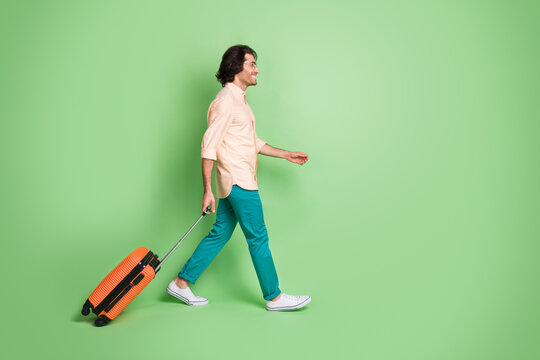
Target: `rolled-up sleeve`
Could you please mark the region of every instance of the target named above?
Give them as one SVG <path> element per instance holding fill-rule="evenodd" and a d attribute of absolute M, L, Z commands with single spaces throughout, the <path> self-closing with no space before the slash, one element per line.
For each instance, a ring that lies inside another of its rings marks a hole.
<path fill-rule="evenodd" d="M 256 134 L 255 136 L 256 140 L 256 149 L 257 153 L 259 153 L 266 143 L 266 142 L 258 138 Z"/>
<path fill-rule="evenodd" d="M 201 157 L 213 160 L 217 160 L 217 150 L 220 145 L 232 122 L 232 104 L 225 98 L 214 100 L 214 102 L 209 108 L 207 120 L 208 127 L 203 137 L 201 145 Z"/>

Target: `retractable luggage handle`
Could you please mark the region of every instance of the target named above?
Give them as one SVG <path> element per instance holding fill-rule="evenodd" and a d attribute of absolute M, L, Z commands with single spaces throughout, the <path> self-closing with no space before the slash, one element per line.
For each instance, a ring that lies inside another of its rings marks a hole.
<path fill-rule="evenodd" d="M 212 207 L 208 206 L 201 215 L 198 219 L 191 227 L 187 232 L 177 243 L 167 254 L 161 261 L 157 266 L 155 270 L 156 274 L 159 271 L 162 265 L 167 259 L 176 249 L 181 243 L 189 234 L 201 220 L 203 217 L 211 213 L 211 208 Z"/>

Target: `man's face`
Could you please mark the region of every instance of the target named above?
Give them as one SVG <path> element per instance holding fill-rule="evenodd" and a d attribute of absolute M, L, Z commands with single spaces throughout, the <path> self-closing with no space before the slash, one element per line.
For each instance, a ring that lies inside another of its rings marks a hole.
<path fill-rule="evenodd" d="M 241 72 L 235 75 L 245 86 L 252 86 L 257 85 L 257 81 L 256 77 L 259 72 L 254 57 L 250 54 L 246 54 L 244 58 L 243 69 Z"/>

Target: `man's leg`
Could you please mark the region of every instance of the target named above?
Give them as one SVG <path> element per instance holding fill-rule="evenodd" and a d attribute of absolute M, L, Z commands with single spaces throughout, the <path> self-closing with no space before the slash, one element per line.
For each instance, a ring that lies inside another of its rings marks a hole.
<path fill-rule="evenodd" d="M 237 224 L 237 219 L 228 198 L 219 200 L 216 218 L 213 228 L 210 232 L 200 243 L 190 258 L 179 273 L 178 276 L 194 284 L 198 278 L 213 260 L 230 238 Z"/>
<path fill-rule="evenodd" d="M 247 240 L 251 256 L 263 295 L 264 299 L 269 300 L 276 298 L 280 293 L 278 278 L 270 250 L 268 244 L 268 235 L 263 215 L 262 206 L 258 191 L 249 190 L 245 190 L 235 185 L 232 190 L 228 198 Z"/>

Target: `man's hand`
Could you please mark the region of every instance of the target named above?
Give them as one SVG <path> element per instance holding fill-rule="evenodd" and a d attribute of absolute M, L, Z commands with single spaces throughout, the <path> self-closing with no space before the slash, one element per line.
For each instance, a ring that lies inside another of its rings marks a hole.
<path fill-rule="evenodd" d="M 211 210 L 214 214 L 215 212 L 215 199 L 213 194 L 210 190 L 210 192 L 205 192 L 203 196 L 202 205 L 202 209 L 201 213 L 204 213 L 206 209 L 210 204 L 211 206 Z"/>
<path fill-rule="evenodd" d="M 306 162 L 308 161 L 308 155 L 302 152 L 289 152 L 285 158 L 289 161 L 297 164 L 302 165 Z"/>

